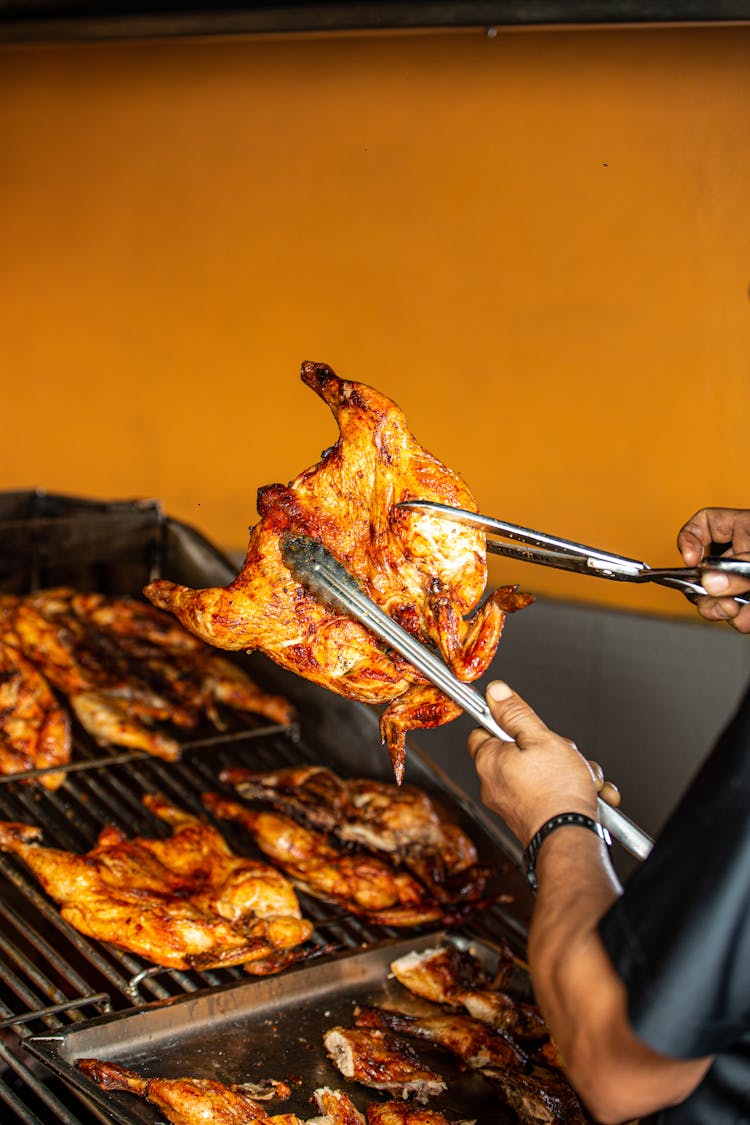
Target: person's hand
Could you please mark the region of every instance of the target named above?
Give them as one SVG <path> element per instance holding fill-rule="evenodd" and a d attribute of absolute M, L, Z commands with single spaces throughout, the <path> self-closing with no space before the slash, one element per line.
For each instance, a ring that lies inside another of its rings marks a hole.
<path fill-rule="evenodd" d="M 704 508 L 691 517 L 678 532 L 677 545 L 686 566 L 697 566 L 701 561 L 712 543 L 729 544 L 722 557 L 750 560 L 750 510 L 727 508 Z M 706 620 L 727 621 L 739 632 L 750 633 L 750 605 L 741 605 L 733 598 L 738 595 L 747 596 L 749 586 L 748 579 L 730 575 L 717 571 L 705 571 L 701 583 L 709 594 L 696 599 L 697 610 Z"/>
<path fill-rule="evenodd" d="M 473 730 L 468 737 L 468 747 L 479 776 L 482 802 L 500 815 L 525 848 L 533 835 L 546 820 L 562 812 L 580 812 L 597 819 L 597 792 L 604 780 L 577 750 L 574 743 L 550 730 L 527 704 L 505 683 L 496 680 L 487 688 L 487 702 L 496 721 L 516 742 L 502 742 L 482 730 Z"/>

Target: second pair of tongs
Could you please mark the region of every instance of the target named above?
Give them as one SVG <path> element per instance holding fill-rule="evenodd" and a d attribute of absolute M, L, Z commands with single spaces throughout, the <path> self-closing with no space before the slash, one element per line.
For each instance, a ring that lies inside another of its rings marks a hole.
<path fill-rule="evenodd" d="M 330 553 L 321 543 L 306 536 L 286 536 L 281 545 L 284 563 L 297 580 L 304 585 L 322 602 L 353 617 L 415 666 L 433 684 L 457 704 L 489 733 L 504 741 L 513 741 L 495 720 L 485 699 L 478 691 L 458 679 L 442 660 L 419 642 L 376 605 L 364 592 L 355 578 Z M 621 812 L 598 798 L 598 809 L 600 822 L 624 848 L 639 859 L 645 859 L 652 847 L 652 839 Z"/>
<path fill-rule="evenodd" d="M 701 583 L 702 574 L 708 570 L 721 571 L 726 574 L 750 578 L 750 561 L 722 557 L 704 558 L 697 567 L 652 568 L 644 562 L 456 507 L 425 500 L 399 502 L 397 507 L 426 513 L 480 529 L 486 533 L 488 552 L 556 568 L 618 581 L 642 583 L 651 582 L 677 589 L 691 600 L 708 593 Z M 736 597 L 738 604 L 748 604 L 748 598 Z"/>

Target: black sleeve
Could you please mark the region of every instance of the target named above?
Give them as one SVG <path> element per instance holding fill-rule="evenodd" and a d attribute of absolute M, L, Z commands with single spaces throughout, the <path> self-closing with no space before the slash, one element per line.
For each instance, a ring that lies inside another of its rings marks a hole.
<path fill-rule="evenodd" d="M 627 987 L 631 1022 L 638 1036 L 655 1050 L 681 1059 L 722 1052 L 750 1028 L 750 694 L 748 690 L 735 717 L 696 776 L 657 841 L 650 856 L 633 875 L 620 898 L 600 923 L 600 934 L 616 970 Z"/>

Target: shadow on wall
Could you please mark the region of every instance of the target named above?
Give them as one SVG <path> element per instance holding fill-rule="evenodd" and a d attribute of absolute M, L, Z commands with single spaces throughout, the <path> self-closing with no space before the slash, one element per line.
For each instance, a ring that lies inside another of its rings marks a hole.
<path fill-rule="evenodd" d="M 622 811 L 652 835 L 658 830 L 733 711 L 750 677 L 750 641 L 724 625 L 675 621 L 540 599 L 530 607 L 507 620 L 501 644 L 488 674 L 475 684 L 481 691 L 492 678 L 503 678 L 530 703 L 550 727 L 574 740 L 587 757 L 599 761 L 622 792 Z M 442 728 L 415 732 L 410 740 L 424 751 L 470 796 L 480 799 L 476 775 L 466 749 L 466 738 L 475 723 L 465 715 Z M 630 865 L 615 857 L 621 875 Z"/>

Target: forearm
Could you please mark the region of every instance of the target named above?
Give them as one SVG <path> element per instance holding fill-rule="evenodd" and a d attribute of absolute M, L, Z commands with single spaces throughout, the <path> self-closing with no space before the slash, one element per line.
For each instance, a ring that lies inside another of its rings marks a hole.
<path fill-rule="evenodd" d="M 537 999 L 573 1084 L 601 1122 L 621 1122 L 685 1099 L 704 1075 L 711 1060 L 674 1060 L 655 1053 L 638 1040 L 628 1023 L 626 990 L 614 970 L 598 933 L 598 922 L 619 895 L 621 889 L 607 858 L 605 846 L 588 829 L 567 827 L 554 832 L 543 844 L 537 861 L 538 893 L 529 935 L 529 961 Z"/>

